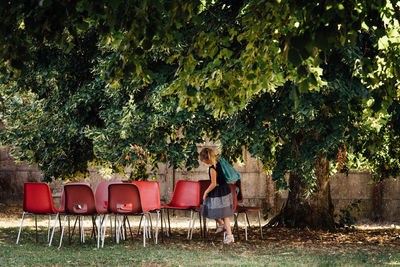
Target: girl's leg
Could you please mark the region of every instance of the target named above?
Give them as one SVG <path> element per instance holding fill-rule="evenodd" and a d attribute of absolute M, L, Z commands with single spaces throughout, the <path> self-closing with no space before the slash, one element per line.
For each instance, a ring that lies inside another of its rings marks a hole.
<path fill-rule="evenodd" d="M 225 229 L 224 223 L 222 219 L 216 219 L 217 228 L 215 233 L 218 233 L 224 231 Z"/>
<path fill-rule="evenodd" d="M 228 217 L 227 217 L 223 219 L 224 225 L 225 223 L 226 234 L 228 235 L 232 235 L 230 222 L 230 218 Z"/>
<path fill-rule="evenodd" d="M 225 224 L 226 231 L 226 235 L 224 235 L 224 238 L 223 243 L 225 244 L 229 244 L 234 242 L 234 238 L 231 231 L 230 221 L 229 217 L 223 219 Z"/>

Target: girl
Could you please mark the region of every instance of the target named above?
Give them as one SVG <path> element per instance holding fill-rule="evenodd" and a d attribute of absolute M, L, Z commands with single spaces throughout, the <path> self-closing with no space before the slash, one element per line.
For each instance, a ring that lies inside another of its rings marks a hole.
<path fill-rule="evenodd" d="M 223 241 L 225 244 L 234 243 L 234 238 L 231 231 L 229 216 L 233 216 L 233 202 L 230 188 L 227 183 L 220 164 L 217 159 L 213 150 L 208 148 L 203 148 L 200 153 L 200 161 L 212 166 L 209 167 L 209 175 L 211 182 L 209 186 L 204 193 L 203 198 L 204 202 L 203 203 L 202 215 L 208 218 L 215 219 L 219 225 L 216 232 L 220 232 L 224 229 L 227 231 Z"/>

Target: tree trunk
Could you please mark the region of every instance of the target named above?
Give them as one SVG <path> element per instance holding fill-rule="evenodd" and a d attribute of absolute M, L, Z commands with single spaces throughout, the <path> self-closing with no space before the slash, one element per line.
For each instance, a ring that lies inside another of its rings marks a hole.
<path fill-rule="evenodd" d="M 307 196 L 306 191 L 306 181 L 294 173 L 289 173 L 289 192 L 287 202 L 279 214 L 268 223 L 268 226 L 274 226 L 297 227 L 301 228 L 308 227 L 314 229 L 334 230 L 335 227 L 333 214 L 334 208 L 331 198 L 330 192 L 329 161 L 321 156 L 315 163 L 316 188 L 312 194 Z"/>
<path fill-rule="evenodd" d="M 382 182 L 378 180 L 376 180 L 373 185 L 373 205 L 374 217 L 373 219 L 375 222 L 383 220 L 382 219 Z"/>

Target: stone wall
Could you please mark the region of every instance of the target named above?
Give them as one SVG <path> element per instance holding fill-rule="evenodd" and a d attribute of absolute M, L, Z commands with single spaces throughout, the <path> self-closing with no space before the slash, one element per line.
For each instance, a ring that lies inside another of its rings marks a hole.
<path fill-rule="evenodd" d="M 25 163 L 17 164 L 9 155 L 9 149 L 2 147 L 4 148 L 0 148 L 0 199 L 19 199 L 22 197 L 23 189 L 23 184 L 26 182 L 33 182 L 40 181 L 42 175 L 40 171 L 35 167 L 30 166 Z"/>
<path fill-rule="evenodd" d="M 21 192 L 23 192 L 23 184 L 26 182 L 35 182 L 41 179 L 42 175 L 35 166 L 32 167 L 25 163 L 18 164 L 10 157 L 8 147 L 0 147 L 0 200 L 9 199 L 20 199 L 22 195 Z M 0 120 L 0 130 L 4 130 L 5 128 L 4 124 Z"/>
<path fill-rule="evenodd" d="M 367 172 L 350 172 L 348 176 L 341 174 L 334 175 L 331 180 L 331 195 L 335 208 L 335 212 L 339 214 L 341 209 L 347 209 L 350 205 L 359 201 L 360 214 L 353 212 L 354 216 L 360 219 L 374 220 L 379 217 L 386 221 L 400 221 L 400 180 L 389 179 L 375 186 L 371 183 L 371 175 Z M 241 173 L 244 205 L 255 206 L 260 206 L 269 211 L 269 219 L 278 212 L 286 201 L 287 195 L 286 191 L 279 192 L 275 190 L 275 185 L 270 176 L 264 175 L 260 162 L 251 157 L 246 151 L 243 157 L 245 162 L 233 166 Z M 9 157 L 7 148 L 2 148 L 0 152 L 0 200 L 12 198 L 22 199 L 24 182 L 36 182 L 41 180 L 41 174 L 37 169 L 26 164 L 17 164 Z M 161 202 L 168 202 L 171 198 L 175 183 L 179 180 L 190 180 L 195 181 L 208 179 L 208 167 L 201 162 L 199 168 L 190 171 L 182 170 L 175 170 L 160 163 L 157 178 L 160 185 Z M 106 179 L 95 169 L 91 169 L 91 174 L 88 180 L 94 189 L 99 182 Z M 51 184 L 52 191 L 55 199 L 58 204 L 61 193 L 63 181 L 56 181 Z M 110 178 L 116 180 L 126 180 L 127 176 L 115 175 Z M 377 204 L 376 197 L 377 191 L 381 196 L 381 202 Z M 207 142 L 206 146 L 219 150 L 215 145 Z"/>
<path fill-rule="evenodd" d="M 360 218 L 368 218 L 372 220 L 375 219 L 373 208 L 373 186 L 371 182 L 371 174 L 368 172 L 350 172 L 348 176 L 344 174 L 338 174 L 334 175 L 331 179 L 331 192 L 333 203 L 335 207 L 336 212 L 339 213 L 341 209 L 347 209 L 350 205 L 359 201 L 360 215 L 353 211 L 353 216 Z M 386 218 L 390 220 L 393 218 Z"/>

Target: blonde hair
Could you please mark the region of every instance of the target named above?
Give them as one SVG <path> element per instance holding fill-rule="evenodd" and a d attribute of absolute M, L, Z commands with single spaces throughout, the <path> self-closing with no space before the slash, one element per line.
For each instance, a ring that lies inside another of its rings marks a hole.
<path fill-rule="evenodd" d="M 217 162 L 217 158 L 213 150 L 214 149 L 208 148 L 203 148 L 200 153 L 200 160 L 210 160 L 214 166 Z"/>

